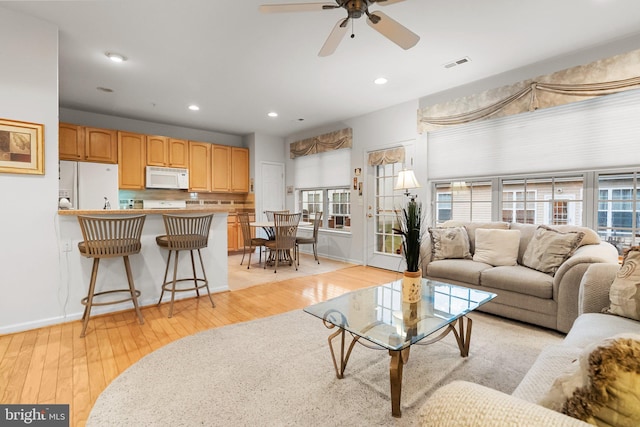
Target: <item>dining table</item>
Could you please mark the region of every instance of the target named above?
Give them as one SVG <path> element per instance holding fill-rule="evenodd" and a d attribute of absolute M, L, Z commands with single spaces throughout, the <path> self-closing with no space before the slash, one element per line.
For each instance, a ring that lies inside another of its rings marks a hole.
<path fill-rule="evenodd" d="M 275 221 L 263 220 L 258 221 L 254 221 L 248 224 L 252 227 L 262 227 L 266 234 L 269 240 L 275 240 L 275 231 L 274 229 L 275 225 Z M 290 261 L 290 254 L 279 253 L 280 261 Z M 298 224 L 298 226 L 309 226 L 313 225 L 313 222 L 301 221 Z M 266 265 L 271 265 L 274 261 L 272 253 L 266 261 Z"/>

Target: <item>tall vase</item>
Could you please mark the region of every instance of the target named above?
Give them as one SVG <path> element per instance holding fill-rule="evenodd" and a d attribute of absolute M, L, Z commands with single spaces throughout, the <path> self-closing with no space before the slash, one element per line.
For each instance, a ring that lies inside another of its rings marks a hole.
<path fill-rule="evenodd" d="M 421 283 L 422 273 L 420 268 L 417 272 L 404 271 L 403 275 L 402 284 L 402 298 L 404 302 L 414 303 L 420 301 L 421 297 Z"/>

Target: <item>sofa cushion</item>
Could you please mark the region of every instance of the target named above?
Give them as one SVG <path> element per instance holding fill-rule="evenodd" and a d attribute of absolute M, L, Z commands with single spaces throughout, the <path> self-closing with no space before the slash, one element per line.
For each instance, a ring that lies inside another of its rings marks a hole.
<path fill-rule="evenodd" d="M 490 265 L 470 260 L 458 259 L 448 259 L 444 260 L 433 261 L 427 265 L 426 275 L 437 279 L 450 280 L 454 280 L 475 285 L 480 285 L 480 275 L 482 271 L 494 268 Z"/>
<path fill-rule="evenodd" d="M 432 261 L 446 259 L 471 259 L 471 254 L 469 248 L 469 239 L 465 227 L 446 227 L 442 228 L 428 228 L 431 237 Z"/>
<path fill-rule="evenodd" d="M 549 227 L 559 231 L 563 233 L 578 232 L 583 232 L 584 236 L 580 243 L 580 247 L 581 246 L 596 244 L 600 244 L 601 240 L 598 234 L 593 230 L 587 227 L 568 225 L 554 225 Z"/>
<path fill-rule="evenodd" d="M 481 223 L 471 222 L 469 223 L 465 223 L 464 227 L 467 231 L 469 237 L 470 247 L 470 252 L 474 255 L 476 248 L 476 239 L 477 241 L 476 232 L 479 229 L 494 229 L 509 230 L 509 224 L 505 222 L 497 222 Z"/>
<path fill-rule="evenodd" d="M 545 273 L 554 274 L 562 263 L 576 250 L 584 236 L 584 232 L 577 232 L 563 233 L 543 225 L 540 225 L 536 230 L 532 239 L 529 243 L 523 257 L 523 265 Z"/>
<path fill-rule="evenodd" d="M 483 270 L 480 275 L 480 284 L 483 286 L 512 291 L 541 298 L 550 299 L 553 297 L 553 277 L 547 274 L 522 266 L 517 265 L 515 266 L 500 266 Z"/>
<path fill-rule="evenodd" d="M 516 265 L 520 238 L 520 231 L 516 230 L 490 229 L 477 229 L 475 232 L 475 251 L 473 255 L 473 261 L 482 262 L 495 266 L 505 266 Z"/>
<path fill-rule="evenodd" d="M 617 273 L 614 279 L 609 292 L 610 305 L 607 312 L 613 314 L 626 317 L 640 321 L 640 247 L 636 246 L 631 248 L 625 255 L 622 266 Z"/>
<path fill-rule="evenodd" d="M 612 335 L 612 330 L 615 333 L 633 333 L 640 334 L 640 322 L 626 318 L 608 314 L 598 313 L 586 313 L 579 316 L 575 321 L 571 329 L 563 341 L 565 345 L 577 348 L 584 348 L 595 342 L 600 341 Z"/>

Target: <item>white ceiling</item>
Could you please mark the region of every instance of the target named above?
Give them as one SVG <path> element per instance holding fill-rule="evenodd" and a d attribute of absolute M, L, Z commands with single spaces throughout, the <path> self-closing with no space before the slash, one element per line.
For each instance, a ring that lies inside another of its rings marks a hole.
<path fill-rule="evenodd" d="M 256 132 L 276 136 L 286 136 L 367 113 L 572 52 L 625 38 L 640 32 L 640 0 L 411 0 L 383 7 L 372 5 L 370 11 L 380 9 L 422 37 L 416 47 L 405 52 L 368 26 L 363 17 L 354 22 L 355 38 L 346 37 L 333 55 L 322 59 L 316 55 L 336 22 L 347 14 L 343 9 L 281 14 L 260 14 L 257 7 L 261 4 L 305 2 L 300 0 L 109 0 L 101 1 L 0 1 L 1 6 L 52 22 L 60 28 L 60 103 L 62 107 L 240 135 Z M 104 55 L 107 51 L 119 52 L 129 58 L 122 64 L 111 63 Z M 472 61 L 446 70 L 443 64 L 468 56 Z M 390 80 L 385 86 L 373 85 L 373 80 L 382 75 Z M 186 107 L 194 102 L 202 108 L 196 113 Z M 267 118 L 268 111 L 278 111 L 279 118 Z M 97 87 L 113 88 L 113 93 L 100 92 Z"/>

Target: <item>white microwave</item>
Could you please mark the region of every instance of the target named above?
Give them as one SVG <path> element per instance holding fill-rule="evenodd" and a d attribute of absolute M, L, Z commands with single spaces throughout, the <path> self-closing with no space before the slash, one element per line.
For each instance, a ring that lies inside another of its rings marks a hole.
<path fill-rule="evenodd" d="M 146 166 L 146 188 L 167 189 L 188 189 L 189 183 L 189 176 L 188 169 L 180 168 L 170 168 L 164 167 Z"/>

